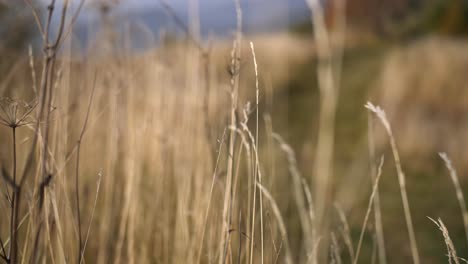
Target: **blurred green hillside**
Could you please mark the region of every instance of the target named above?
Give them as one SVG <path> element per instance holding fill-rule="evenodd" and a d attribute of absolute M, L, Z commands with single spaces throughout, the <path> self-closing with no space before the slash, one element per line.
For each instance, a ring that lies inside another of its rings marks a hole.
<path fill-rule="evenodd" d="M 422 67 L 423 61 L 419 65 L 391 65 L 395 51 L 414 52 L 434 40 L 428 39 L 414 43 L 410 41 L 404 44 L 410 48 L 401 48 L 400 44 L 373 44 L 347 50 L 345 54 L 336 125 L 335 150 L 335 193 L 338 203 L 345 207 L 350 218 L 353 239 L 357 242 L 371 188 L 369 179 L 368 132 L 368 114 L 363 106 L 368 100 L 386 106 L 397 105 L 399 111 L 391 116 L 408 181 L 407 185 L 413 217 L 417 231 L 417 238 L 423 263 L 443 263 L 446 259 L 443 238 L 436 227 L 427 217 L 442 218 L 448 227 L 457 249 L 462 254 L 468 250 L 463 229 L 463 221 L 457 202 L 453 186 L 445 167 L 437 155 L 437 151 L 445 151 L 456 141 L 463 147 L 466 137 L 457 132 L 459 128 L 454 127 L 455 123 L 445 124 L 447 134 L 436 137 L 424 136 L 427 132 L 421 124 L 424 120 L 419 121 L 412 131 L 419 133 L 420 143 L 438 141 L 440 146 L 416 154 L 405 139 L 411 136 L 406 131 L 409 124 L 398 120 L 405 120 L 404 112 L 413 113 L 411 109 L 426 109 L 428 104 L 423 94 L 447 88 L 447 81 L 418 89 L 421 98 L 413 97 L 403 97 L 412 101 L 412 105 L 402 105 L 404 101 L 388 101 L 381 96 L 386 94 L 384 90 L 392 90 L 391 86 L 381 85 L 386 71 L 399 67 L 400 74 L 410 73 L 417 67 Z M 299 163 L 305 175 L 311 176 L 313 156 L 309 150 L 314 148 L 318 121 L 319 91 L 315 74 L 315 60 L 311 59 L 291 76 L 287 91 L 276 94 L 274 98 L 277 104 L 272 115 L 280 133 L 287 135 L 299 158 Z M 380 186 L 383 220 L 389 263 L 407 263 L 411 261 L 406 226 L 404 220 L 396 172 L 388 144 L 383 140 L 378 145 L 378 156 L 385 153 L 386 163 Z M 371 263 L 374 241 L 371 235 L 373 228 L 371 225 L 365 239 L 362 263 Z M 439 116 L 435 124 L 440 124 L 451 119 L 452 113 L 446 111 L 443 105 L 451 102 L 439 101 Z M 457 161 L 457 167 L 461 172 L 465 168 L 464 159 L 451 148 L 449 152 Z M 449 90 L 454 93 L 464 94 L 467 86 L 450 86 Z M 451 101 L 463 109 L 461 114 L 468 115 L 468 108 L 463 106 L 464 102 Z M 409 92 L 412 78 L 418 78 L 416 73 L 404 83 Z M 461 177 L 462 186 L 467 186 L 467 177 Z M 428 52 L 437 52 L 437 45 Z M 458 64 L 452 68 L 457 70 L 462 65 Z M 380 126 L 376 120 L 375 126 L 378 131 Z M 381 134 L 377 137 L 381 139 L 387 135 Z M 402 78 L 398 74 L 392 78 Z M 422 56 L 414 60 L 422 60 Z M 431 77 L 432 71 L 427 74 Z"/>
<path fill-rule="evenodd" d="M 363 0 L 347 0 L 347 15 L 348 27 L 356 29 L 361 32 L 374 35 L 377 37 L 387 39 L 412 39 L 429 34 L 463 37 L 468 34 L 468 2 L 463 0 L 387 0 L 383 1 Z M 308 20 L 303 23 L 294 25 L 291 30 L 298 33 L 310 33 L 312 29 Z M 328 14 L 328 21 L 333 21 L 334 17 L 334 13 L 330 11 Z"/>

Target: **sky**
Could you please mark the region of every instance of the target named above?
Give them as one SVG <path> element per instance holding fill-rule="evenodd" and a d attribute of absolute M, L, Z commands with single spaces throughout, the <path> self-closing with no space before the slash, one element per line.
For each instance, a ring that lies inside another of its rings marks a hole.
<path fill-rule="evenodd" d="M 240 0 L 243 13 L 243 32 L 248 33 L 255 33 L 287 30 L 295 23 L 307 21 L 310 17 L 310 13 L 304 0 Z M 230 37 L 236 26 L 236 16 L 234 0 L 165 0 L 188 26 L 193 10 L 193 6 L 198 6 L 198 18 L 202 36 L 217 37 Z M 117 0 L 119 4 L 112 10 L 116 28 L 122 28 L 130 24 L 141 28 L 143 24 L 145 33 L 151 31 L 156 38 L 162 30 L 176 33 L 181 32 L 174 20 L 162 6 L 160 0 Z M 92 35 L 96 33 L 103 18 L 99 15 L 97 3 L 104 1 L 102 0 L 86 0 L 86 4 L 80 15 L 75 32 L 82 39 L 93 39 Z M 72 7 L 76 8 L 80 0 L 71 0 Z M 58 10 L 65 0 L 56 0 Z M 51 0 L 38 0 L 44 4 L 48 4 Z M 107 2 L 116 0 L 104 0 Z M 58 19 L 54 19 L 56 24 Z"/>

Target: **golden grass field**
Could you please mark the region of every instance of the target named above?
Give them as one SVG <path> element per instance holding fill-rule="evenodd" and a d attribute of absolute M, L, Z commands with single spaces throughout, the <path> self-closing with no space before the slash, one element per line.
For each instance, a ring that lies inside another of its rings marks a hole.
<path fill-rule="evenodd" d="M 316 5 L 311 25 L 316 34 L 280 33 L 245 35 L 239 30 L 229 39 L 212 40 L 207 46 L 189 33 L 188 38 L 164 42 L 152 49 L 136 52 L 129 48 L 115 48 L 113 41 L 102 31 L 89 51 L 77 50 L 67 34 L 67 22 L 56 40 L 48 35 L 44 40 L 45 52 L 33 49 L 8 56 L 1 65 L 5 72 L 0 80 L 0 165 L 2 172 L 0 183 L 0 262 L 9 263 L 369 263 L 463 263 L 468 254 L 468 219 L 463 196 L 467 189 L 467 164 L 463 154 L 467 144 L 466 130 L 468 43 L 463 39 L 426 37 L 401 43 L 366 37 L 361 39 L 339 19 L 333 28 L 326 28 L 319 9 Z M 47 36 L 47 22 L 40 28 Z"/>

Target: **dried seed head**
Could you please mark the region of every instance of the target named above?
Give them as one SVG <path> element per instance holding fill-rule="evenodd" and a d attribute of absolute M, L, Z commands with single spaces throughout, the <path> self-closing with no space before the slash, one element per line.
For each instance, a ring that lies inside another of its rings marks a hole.
<path fill-rule="evenodd" d="M 33 122 L 33 118 L 31 116 L 32 111 L 34 110 L 37 104 L 35 100 L 30 103 L 20 100 L 10 98 L 6 97 L 2 97 L 0 100 L 0 124 L 8 127 L 15 128 L 27 125 Z"/>

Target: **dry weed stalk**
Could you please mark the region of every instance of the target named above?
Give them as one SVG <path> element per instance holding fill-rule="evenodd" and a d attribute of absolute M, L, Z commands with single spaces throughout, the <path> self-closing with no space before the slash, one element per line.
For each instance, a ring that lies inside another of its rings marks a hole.
<path fill-rule="evenodd" d="M 9 264 L 12 260 L 16 261 L 18 243 L 17 240 L 17 235 L 18 227 L 16 224 L 16 211 L 19 210 L 18 194 L 20 187 L 17 180 L 17 141 L 16 137 L 17 129 L 27 125 L 32 122 L 30 119 L 30 114 L 35 108 L 35 104 L 30 104 L 8 98 L 0 98 L 0 124 L 11 129 L 12 135 L 12 172 L 10 176 L 6 170 L 2 167 L 2 175 L 5 181 L 12 191 L 12 195 L 9 194 L 8 187 L 6 189 L 6 196 L 10 206 L 10 236 L 11 242 L 9 246 L 9 254 L 6 253 L 4 243 L 0 239 L 0 246 L 2 250 L 2 254 L 0 256 L 2 258 Z"/>
<path fill-rule="evenodd" d="M 277 204 L 272 196 L 264 186 L 257 182 L 256 184 L 265 197 L 270 203 L 272 209 L 276 219 L 277 220 L 279 229 L 282 236 L 283 242 L 285 249 L 285 256 L 286 258 L 285 263 L 290 264 L 294 263 L 293 262 L 291 251 L 288 238 L 285 224 L 280 211 Z"/>
<path fill-rule="evenodd" d="M 457 255 L 456 250 L 453 243 L 451 239 L 448 231 L 446 227 L 440 218 L 437 221 L 429 217 L 428 217 L 440 230 L 442 232 L 447 249 L 448 256 L 448 260 L 449 264 L 451 264 L 453 259 L 454 264 L 460 264 L 459 259 Z"/>
<path fill-rule="evenodd" d="M 242 38 L 242 12 L 240 6 L 239 0 L 235 0 L 237 19 L 237 29 L 236 36 L 231 53 L 231 63 L 229 72 L 231 76 L 230 85 L 230 101 L 231 105 L 230 110 L 230 126 L 228 148 L 227 172 L 223 208 L 223 221 L 219 251 L 219 264 L 225 264 L 229 237 L 229 229 L 231 218 L 231 214 L 230 210 L 232 202 L 230 199 L 232 195 L 233 170 L 235 141 L 236 141 L 237 118 L 236 119 L 238 104 L 239 74 Z"/>
<path fill-rule="evenodd" d="M 221 156 L 222 148 L 224 144 L 226 132 L 226 129 L 225 129 L 221 138 L 219 146 L 218 153 L 213 174 L 212 179 L 209 196 L 208 200 L 208 204 L 205 213 L 204 222 L 201 235 L 201 239 L 198 251 L 196 263 L 200 263 L 201 259 L 202 252 L 204 239 L 206 230 L 206 225 L 207 227 L 209 213 L 210 211 L 214 188 L 217 174 L 218 174 L 218 168 Z"/>
<path fill-rule="evenodd" d="M 35 68 L 34 57 L 32 48 L 31 44 L 28 48 L 29 62 L 29 67 L 30 65 L 32 83 L 32 88 L 35 94 L 37 95 L 37 89 L 36 72 Z"/>
<path fill-rule="evenodd" d="M 240 124 L 241 129 L 240 133 L 247 151 L 248 153 L 251 149 L 254 155 L 255 160 L 253 170 L 253 182 L 260 182 L 262 178 L 260 169 L 257 145 L 256 139 L 254 137 L 247 124 L 249 120 L 249 116 L 252 110 L 250 108 L 250 102 L 248 102 L 243 111 L 243 115 L 244 119 Z M 251 235 L 252 240 L 255 237 L 256 210 L 257 185 L 254 185 L 253 193 L 252 210 Z M 263 219 L 262 194 L 259 194 L 260 200 L 260 213 L 261 235 L 261 242 L 263 239 Z M 252 241 L 250 251 L 253 253 L 254 246 L 254 242 Z M 253 254 L 251 254 L 250 257 L 250 263 L 253 263 Z M 261 257 L 263 261 L 263 249 L 261 249 Z M 248 154 L 249 158 L 250 160 L 250 154 Z"/>
<path fill-rule="evenodd" d="M 369 201 L 363 224 L 361 230 L 355 257 L 353 261 L 353 264 L 357 264 L 358 262 L 360 252 L 363 240 L 364 234 L 366 229 L 372 206 L 374 202 L 374 198 L 377 192 L 380 179 L 382 173 L 382 169 L 384 162 L 384 158 L 382 155 L 382 157 L 379 164 L 377 174 L 375 178 L 375 182 L 373 183 L 373 187 L 371 195 Z"/>
<path fill-rule="evenodd" d="M 341 264 L 342 262 L 340 248 L 335 234 L 333 233 L 335 232 L 331 232 L 331 243 L 330 247 L 331 257 L 331 264 Z"/>
<path fill-rule="evenodd" d="M 385 243 L 382 220 L 382 216 L 380 202 L 379 187 L 377 186 L 373 204 L 374 206 L 374 217 L 376 236 L 379 264 L 386 264 L 387 262 L 386 258 Z M 372 114 L 368 112 L 368 138 L 369 154 L 370 162 L 370 171 L 372 179 L 373 185 L 376 181 L 377 169 L 375 163 L 375 155 L 374 128 L 374 124 Z"/>
<path fill-rule="evenodd" d="M 387 118 L 384 110 L 378 106 L 373 105 L 372 103 L 368 102 L 365 106 L 368 110 L 375 114 L 380 121 L 384 127 L 389 137 L 392 151 L 395 162 L 398 178 L 400 190 L 404 211 L 405 218 L 409 235 L 410 245 L 413 261 L 415 264 L 419 264 L 420 260 L 417 245 L 409 204 L 406 187 L 406 179 L 402 168 L 401 163 L 396 144 L 390 124 Z"/>
<path fill-rule="evenodd" d="M 354 260 L 355 256 L 355 253 L 350 231 L 349 225 L 344 211 L 343 210 L 338 204 L 335 204 L 336 211 L 337 213 L 342 226 L 340 232 L 343 238 L 343 240 L 346 246 L 351 260 Z"/>
<path fill-rule="evenodd" d="M 288 145 L 280 135 L 274 133 L 273 137 L 278 143 L 281 149 L 286 155 L 289 164 L 288 168 L 293 180 L 294 188 L 295 201 L 297 205 L 302 229 L 304 234 L 305 246 L 306 250 L 311 250 L 316 239 L 316 232 L 314 222 L 314 218 L 315 214 L 309 197 L 307 200 L 309 204 L 307 206 L 304 197 L 304 189 L 307 184 L 303 182 L 298 167 L 294 152 L 292 148 Z M 312 252 L 306 252 L 307 259 L 310 258 Z M 310 195 L 306 195 L 307 198 Z M 316 261 L 315 259 L 312 261 Z"/>
<path fill-rule="evenodd" d="M 252 147 L 248 139 L 249 138 L 248 133 L 244 128 L 247 125 L 243 125 L 248 121 L 248 115 L 244 114 L 245 119 L 241 124 L 241 128 L 236 128 L 236 133 L 240 136 L 241 142 L 237 154 L 237 162 L 235 172 L 233 190 L 237 190 L 237 187 L 239 180 L 240 169 L 243 151 L 245 148 L 245 160 L 247 172 L 248 182 L 248 186 L 252 186 L 253 178 L 253 161 L 252 154 L 255 150 L 255 146 Z M 253 204 L 252 199 L 252 188 L 248 188 L 247 194 L 247 198 L 248 203 L 247 208 L 248 216 L 248 220 L 253 220 L 249 217 L 253 211 L 252 208 Z M 251 223 L 247 220 L 246 222 L 247 229 L 246 234 L 250 234 L 251 227 Z M 236 201 L 237 192 L 235 191 L 232 195 L 231 200 Z M 249 253 L 250 248 L 248 243 L 245 244 L 247 254 Z M 248 254 L 247 256 L 247 261 L 249 261 Z M 244 111 L 245 114 L 245 108 Z"/>
<path fill-rule="evenodd" d="M 256 110 L 255 108 L 256 115 L 256 119 L 255 142 L 255 150 L 256 148 L 255 162 L 254 179 L 258 178 L 258 182 L 262 185 L 262 180 L 259 166 L 258 149 L 258 145 L 259 135 L 258 137 L 259 129 L 259 85 L 258 68 L 254 45 L 253 42 L 250 42 L 251 51 L 252 53 L 255 72 L 256 102 Z M 262 193 L 259 194 L 260 211 L 260 215 L 261 249 L 261 263 L 264 263 L 264 238 L 263 215 L 263 198 Z"/>
<path fill-rule="evenodd" d="M 455 168 L 453 166 L 452 162 L 446 153 L 439 153 L 439 155 L 444 162 L 450 174 L 450 176 L 455 188 L 457 198 L 461 212 L 464 225 L 465 236 L 466 238 L 467 244 L 468 242 L 468 212 L 466 207 L 466 203 L 464 197 L 458 178 L 457 172 Z"/>
<path fill-rule="evenodd" d="M 80 161 L 81 145 L 88 126 L 89 115 L 91 110 L 93 100 L 96 86 L 96 81 L 97 75 L 95 75 L 93 83 L 92 89 L 87 108 L 85 119 L 79 137 L 77 141 L 76 164 L 75 173 L 75 184 L 76 214 L 78 230 L 78 261 L 77 263 L 81 264 L 84 253 L 82 237 L 81 222 L 80 200 L 79 191 L 79 183 L 80 173 L 79 175 Z"/>
<path fill-rule="evenodd" d="M 81 255 L 79 264 L 83 263 L 84 259 L 84 256 L 86 248 L 90 233 L 92 224 L 94 217 L 96 207 L 98 198 L 99 197 L 101 181 L 102 179 L 102 173 L 101 171 L 98 175 L 99 177 L 97 182 L 96 193 L 90 218 L 83 246 L 82 247 Z"/>
<path fill-rule="evenodd" d="M 44 63 L 41 78 L 37 114 L 34 126 L 34 134 L 31 145 L 31 149 L 27 155 L 26 162 L 21 176 L 16 182 L 16 171 L 13 182 L 14 191 L 12 199 L 12 208 L 10 232 L 10 250 L 8 258 L 8 263 L 15 264 L 19 262 L 18 255 L 18 235 L 20 224 L 20 216 L 22 192 L 24 187 L 33 167 L 34 159 L 39 138 L 41 138 L 42 152 L 40 163 L 40 171 L 41 181 L 34 187 L 39 195 L 38 217 L 43 206 L 44 196 L 44 190 L 51 181 L 52 175 L 48 168 L 49 148 L 49 130 L 50 114 L 52 107 L 53 89 L 55 74 L 55 67 L 57 56 L 64 38 L 65 24 L 69 1 L 65 1 L 60 14 L 59 25 L 56 36 L 52 41 L 50 37 L 51 22 L 55 7 L 55 0 L 51 0 L 47 8 L 46 25 L 44 27 L 38 17 L 36 9 L 32 8 L 33 15 L 35 16 L 36 22 L 42 36 L 44 52 Z M 37 259 L 39 247 L 38 245 L 40 238 L 42 224 L 42 220 L 38 218 L 38 224 L 34 241 L 34 245 L 31 257 L 33 261 Z M 23 253 L 23 262 L 27 256 Z M 79 12 L 74 14 L 76 18 Z M 29 1 L 25 1 L 29 4 Z"/>

